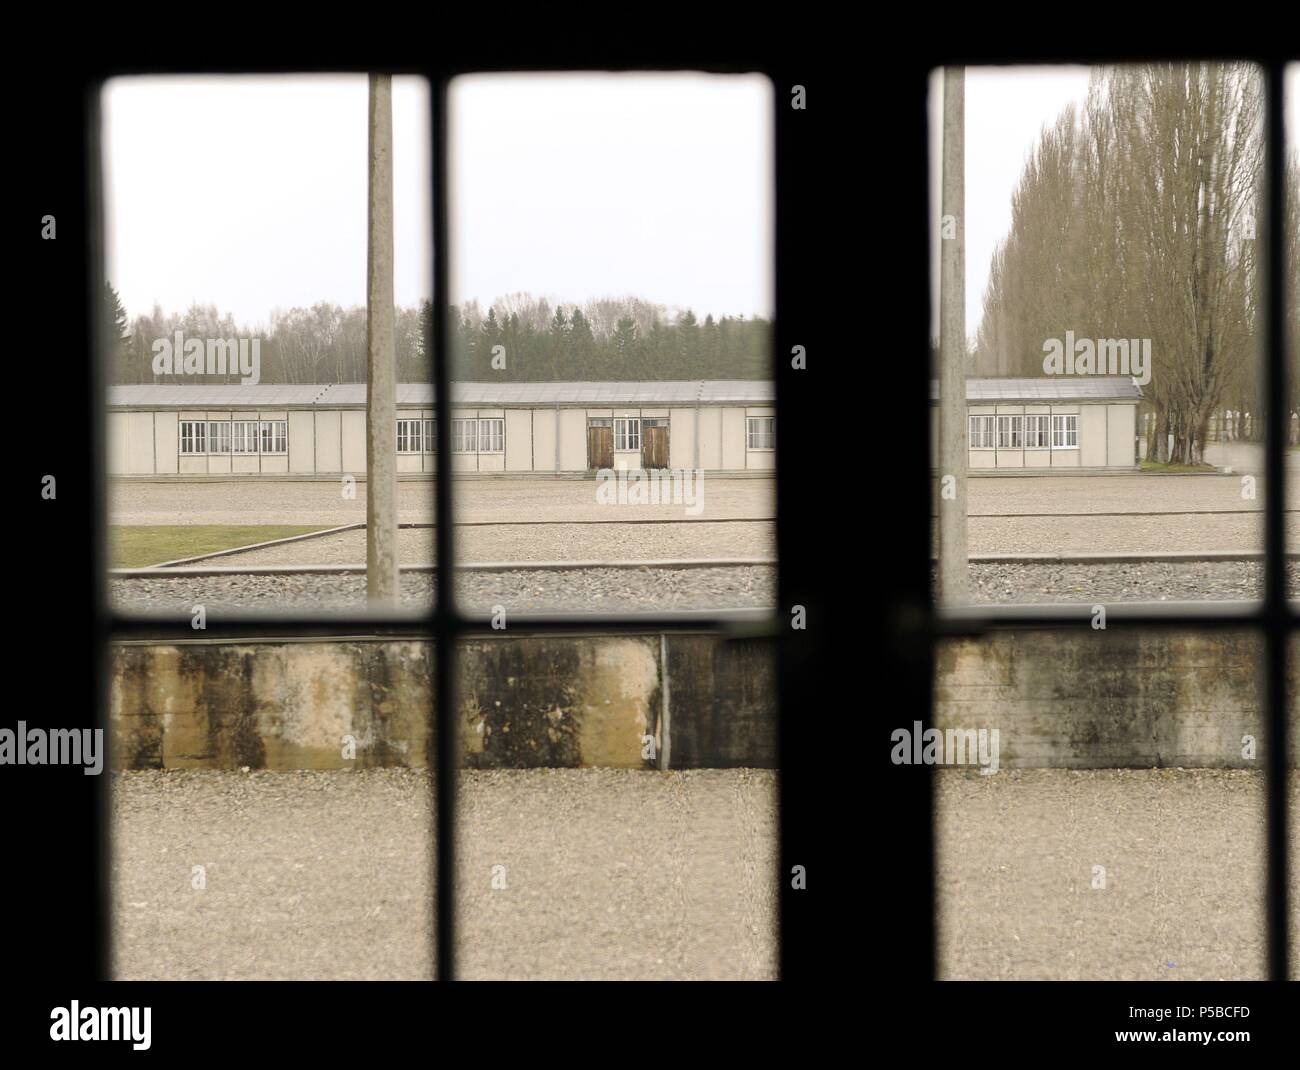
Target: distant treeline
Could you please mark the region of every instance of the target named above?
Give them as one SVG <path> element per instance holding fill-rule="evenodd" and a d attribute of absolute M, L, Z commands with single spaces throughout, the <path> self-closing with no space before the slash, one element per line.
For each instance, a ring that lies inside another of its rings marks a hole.
<path fill-rule="evenodd" d="M 771 378 L 771 322 L 762 318 L 697 316 L 690 309 L 679 313 L 634 297 L 597 299 L 582 305 L 552 305 L 545 299 L 517 293 L 493 302 L 485 312 L 476 301 L 452 307 L 451 379 L 483 381 L 758 379 Z M 260 338 L 260 383 L 312 383 L 363 382 L 366 378 L 366 310 L 362 307 L 346 309 L 328 302 L 272 313 L 270 325 L 241 325 L 212 306 L 193 305 L 186 312 L 165 314 L 159 307 L 130 321 L 111 285 L 105 294 L 111 337 L 116 338 L 109 380 L 117 384 L 238 382 L 237 371 L 224 376 L 156 374 L 153 369 L 155 340 L 182 333 L 185 339 Z M 434 311 L 427 300 L 415 309 L 396 309 L 395 342 L 398 381 L 430 382 Z"/>

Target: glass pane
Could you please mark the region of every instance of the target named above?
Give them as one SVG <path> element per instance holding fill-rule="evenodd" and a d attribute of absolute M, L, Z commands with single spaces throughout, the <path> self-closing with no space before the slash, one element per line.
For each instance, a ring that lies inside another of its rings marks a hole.
<path fill-rule="evenodd" d="M 945 979 L 1170 980 L 1263 979 L 1266 971 L 1264 895 L 1265 827 L 1262 642 L 1253 632 L 1096 631 L 1086 627 L 945 641 L 937 647 L 935 723 L 900 725 L 894 733 L 894 763 L 935 765 L 939 973 Z"/>
<path fill-rule="evenodd" d="M 112 789 L 112 872 L 113 978 L 127 980 L 431 979 L 433 975 L 432 902 L 433 795 L 427 760 L 432 703 L 432 645 L 426 641 L 282 640 L 243 644 L 122 643 L 111 646 L 111 725 L 115 773 Z"/>
<path fill-rule="evenodd" d="M 368 78 L 346 75 L 118 78 L 103 89 L 107 276 L 117 341 L 108 357 L 107 465 L 113 604 L 126 610 L 189 620 L 197 604 L 209 614 L 354 611 L 367 607 L 367 374 Z M 420 77 L 392 79 L 395 417 L 407 423 L 405 448 L 397 460 L 397 542 L 403 611 L 426 611 L 433 597 L 433 457 L 420 450 L 420 421 L 432 418 L 429 85 Z M 213 143 L 238 145 L 258 167 L 210 170 L 179 183 L 147 164 L 161 133 L 192 128 L 199 122 Z M 179 561 L 164 573 L 123 573 Z M 186 249 L 204 249 L 203 255 L 178 255 L 178 233 Z"/>
<path fill-rule="evenodd" d="M 459 653 L 458 707 L 462 746 L 458 819 L 458 971 L 467 979 L 772 979 L 777 968 L 775 705 L 773 647 L 707 635 L 555 637 L 512 635 L 507 631 L 466 638 Z"/>
<path fill-rule="evenodd" d="M 579 73 L 564 75 L 475 75 L 456 78 L 449 87 L 450 367 L 457 419 L 478 420 L 479 441 L 456 456 L 458 590 L 469 613 L 628 612 L 664 610 L 770 612 L 775 604 L 775 454 L 750 435 L 747 419 L 772 416 L 772 84 L 757 75 Z M 538 130 L 587 130 L 580 140 L 538 137 Z"/>
<path fill-rule="evenodd" d="M 1251 63 L 1153 63 L 1115 66 L 976 67 L 934 71 L 930 104 L 931 192 L 933 547 L 936 593 L 946 583 L 955 603 L 1014 604 L 1254 599 L 1260 593 L 1264 495 L 1261 438 L 1266 408 L 1257 225 L 1262 201 L 1263 73 Z M 944 368 L 953 368 L 954 411 L 944 416 L 940 384 Z M 960 127 L 965 157 L 943 169 L 945 145 L 955 146 Z M 1035 425 L 1022 440 L 1013 421 L 1049 420 L 1045 442 Z M 969 414 L 997 418 L 996 432 L 962 419 Z M 1287 512 L 1289 538 L 1300 536 L 1300 513 Z M 1217 161 L 1212 168 L 1184 167 L 1186 157 Z"/>

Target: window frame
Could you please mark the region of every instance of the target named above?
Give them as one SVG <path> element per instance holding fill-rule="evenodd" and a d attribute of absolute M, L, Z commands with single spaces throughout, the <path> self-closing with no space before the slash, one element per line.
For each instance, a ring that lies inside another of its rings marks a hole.
<path fill-rule="evenodd" d="M 231 420 L 231 457 L 254 456 L 259 455 L 260 437 L 259 420 L 240 418 Z M 251 438 L 253 449 L 235 448 L 242 437 L 245 447 Z"/>
<path fill-rule="evenodd" d="M 1035 413 L 1033 414 L 1025 414 L 1023 439 L 1025 444 L 1023 448 L 1027 450 L 1051 450 L 1051 418 L 1050 413 Z M 1030 431 L 1031 424 L 1037 424 L 1040 429 L 1036 431 Z M 1031 435 L 1038 441 L 1031 445 Z"/>
<path fill-rule="evenodd" d="M 487 455 L 504 454 L 505 448 L 505 417 L 479 417 L 478 422 L 477 434 L 478 448 L 476 452 L 480 455 Z M 489 443 L 487 448 L 483 447 L 485 432 Z M 488 425 L 486 432 L 483 425 Z M 496 445 L 498 438 L 500 444 Z"/>
<path fill-rule="evenodd" d="M 202 456 L 207 456 L 206 439 L 207 419 L 178 419 L 178 454 L 183 457 Z M 189 430 L 187 435 L 187 426 Z"/>
<path fill-rule="evenodd" d="M 1290 980 L 1289 755 L 1287 648 L 1300 633 L 1300 600 L 1287 597 L 1286 521 L 1286 460 L 1289 405 L 1273 404 L 1264 415 L 1264 477 L 1270 490 L 1264 499 L 1264 581 L 1260 597 L 1241 609 L 1235 603 L 1171 602 L 1108 606 L 1107 627 L 1212 632 L 1222 630 L 1243 631 L 1262 638 L 1264 653 L 1261 721 L 1268 743 L 1264 753 L 1266 869 L 1264 890 L 1268 980 L 1285 984 Z M 1264 75 L 1262 196 L 1264 203 L 1260 369 L 1264 397 L 1289 398 L 1287 361 L 1290 356 L 1286 317 L 1297 313 L 1289 307 L 1284 268 L 1285 154 L 1289 145 L 1284 124 L 1284 91 L 1289 57 L 1243 57 L 1257 63 Z M 933 587 L 928 559 L 910 576 L 891 609 L 902 618 L 917 604 L 925 607 L 905 630 L 909 637 L 896 648 L 906 652 L 914 641 L 925 649 L 909 673 L 909 699 L 933 721 L 935 710 L 935 671 L 942 641 L 956 637 L 977 637 L 1000 631 L 1093 628 L 1091 606 L 1037 605 L 944 607 Z M 918 953 L 917 979 L 936 980 L 938 963 L 934 924 L 939 917 L 939 879 L 933 834 L 937 794 L 934 777 L 918 780 L 907 801 L 923 801 L 914 829 L 924 836 L 925 900 L 910 922 L 928 921 L 926 944 Z M 918 409 L 930 403 L 930 393 L 919 381 L 908 397 Z M 919 512 L 909 537 L 924 531 L 928 540 L 932 516 Z M 935 444 L 929 443 L 927 476 L 936 472 Z M 1053 449 L 1079 449 L 1077 424 L 1074 444 Z M 917 174 L 924 178 L 927 162 L 921 162 Z M 1194 61 L 1203 57 L 1182 54 L 1181 59 Z"/>
<path fill-rule="evenodd" d="M 404 417 L 396 419 L 396 453 L 401 456 L 420 455 L 426 452 L 423 445 L 425 420 L 418 418 L 408 418 Z M 416 444 L 413 448 L 411 444 L 413 436 Z M 414 436 L 411 435 L 414 427 Z"/>
<path fill-rule="evenodd" d="M 1024 414 L 996 414 L 995 450 L 1019 450 L 1024 448 Z M 1004 435 L 1003 431 L 1004 421 L 1006 422 L 1008 445 L 1003 444 Z"/>
<path fill-rule="evenodd" d="M 264 456 L 287 456 L 288 450 L 288 419 L 273 419 L 259 419 L 259 433 L 258 437 L 259 453 Z M 266 435 L 269 427 L 272 448 L 266 448 Z"/>
<path fill-rule="evenodd" d="M 640 452 L 642 446 L 641 417 L 615 416 L 613 420 L 614 440 L 613 449 L 614 453 L 622 453 Z M 629 444 L 632 439 L 635 439 L 635 444 Z M 625 444 L 620 446 L 620 440 Z"/>
<path fill-rule="evenodd" d="M 749 452 L 772 452 L 775 448 L 775 416 L 746 416 L 746 447 Z M 754 424 L 763 421 L 768 422 L 769 428 L 766 432 L 754 432 Z M 768 445 L 754 445 L 756 436 L 760 438 L 766 438 L 770 440 Z"/>
<path fill-rule="evenodd" d="M 1052 451 L 1065 450 L 1079 450 L 1079 413 L 1052 413 L 1051 418 L 1051 447 Z M 1058 421 L 1062 421 L 1059 427 L 1059 437 L 1062 441 L 1058 445 Z M 1072 437 L 1073 443 L 1067 440 Z"/>
<path fill-rule="evenodd" d="M 968 450 L 981 449 L 996 449 L 996 426 L 994 414 L 967 414 L 967 420 Z M 978 435 L 980 442 L 976 443 L 977 433 L 974 425 L 976 420 L 985 422 L 985 430 L 980 431 Z"/>
<path fill-rule="evenodd" d="M 207 425 L 207 451 L 209 456 L 230 456 L 233 443 L 232 420 L 208 420 Z M 213 444 L 224 437 L 225 449 L 219 448 Z"/>
<path fill-rule="evenodd" d="M 451 421 L 451 452 L 456 455 L 472 456 L 478 454 L 478 417 L 454 417 Z M 467 446 L 467 442 L 472 438 L 473 447 Z M 467 428 L 470 429 L 467 435 Z"/>

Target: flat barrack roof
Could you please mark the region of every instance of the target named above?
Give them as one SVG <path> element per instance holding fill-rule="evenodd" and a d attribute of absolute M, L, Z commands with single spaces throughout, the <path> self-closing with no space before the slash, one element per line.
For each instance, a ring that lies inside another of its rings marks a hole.
<path fill-rule="evenodd" d="M 1110 400 L 1141 400 L 1143 396 L 1141 389 L 1130 376 L 1100 376 L 1077 375 L 1009 378 L 967 378 L 966 383 L 967 402 L 1019 401 L 1032 402 Z M 937 380 L 930 383 L 930 396 L 932 401 L 937 401 L 939 396 Z"/>
<path fill-rule="evenodd" d="M 453 405 L 499 406 L 514 405 L 682 405 L 732 403 L 771 404 L 775 399 L 774 382 L 763 380 L 706 380 L 690 381 L 570 382 L 459 382 L 450 384 Z M 356 407 L 365 405 L 367 388 L 365 383 L 327 384 L 190 385 L 180 384 L 115 385 L 108 388 L 108 406 L 115 409 L 230 408 Z M 395 387 L 398 406 L 433 406 L 433 384 L 405 383 Z"/>

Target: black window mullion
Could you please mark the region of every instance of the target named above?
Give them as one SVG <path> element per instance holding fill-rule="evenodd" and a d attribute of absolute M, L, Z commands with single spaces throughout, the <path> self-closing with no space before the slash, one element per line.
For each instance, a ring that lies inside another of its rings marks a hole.
<path fill-rule="evenodd" d="M 453 456 L 451 450 L 450 343 L 449 282 L 447 94 L 450 74 L 440 71 L 433 86 L 431 105 L 433 280 L 434 351 L 432 355 L 435 425 L 437 440 L 435 472 L 435 563 L 437 580 L 432 624 L 435 646 L 434 737 L 435 811 L 436 844 L 434 853 L 436 901 L 435 935 L 436 977 L 439 981 L 455 980 L 455 854 L 457 773 L 454 704 L 454 681 L 460 626 L 454 600 L 454 555 L 452 501 Z"/>
<path fill-rule="evenodd" d="M 1276 58 L 1267 67 L 1265 99 L 1265 318 L 1264 341 L 1268 405 L 1265 441 L 1265 539 L 1266 721 L 1267 859 L 1266 902 L 1270 980 L 1285 981 L 1289 978 L 1287 788 L 1288 747 L 1286 709 L 1286 666 L 1291 633 L 1286 589 L 1285 530 L 1285 446 L 1289 422 L 1286 386 L 1285 277 L 1283 227 L 1286 140 L 1284 117 L 1285 63 Z"/>

